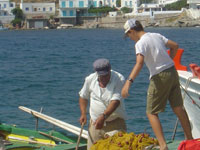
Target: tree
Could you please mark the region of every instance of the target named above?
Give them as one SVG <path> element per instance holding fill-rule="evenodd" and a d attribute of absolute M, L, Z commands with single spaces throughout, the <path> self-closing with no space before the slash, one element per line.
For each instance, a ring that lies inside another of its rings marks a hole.
<path fill-rule="evenodd" d="M 10 23 L 12 23 L 15 28 L 17 25 L 18 25 L 20 28 L 23 20 L 24 20 L 24 16 L 23 11 L 19 8 L 15 8 L 10 12 L 14 13 L 12 14 L 15 15 L 15 19 L 11 21 L 13 22 Z"/>
<path fill-rule="evenodd" d="M 116 5 L 117 7 L 121 7 L 121 0 L 116 0 Z"/>
<path fill-rule="evenodd" d="M 121 8 L 121 11 L 124 13 L 128 13 L 132 12 L 132 9 L 130 8 L 125 7 Z"/>
<path fill-rule="evenodd" d="M 155 1 L 153 0 L 140 0 L 140 4 L 147 3 L 153 3 Z"/>
<path fill-rule="evenodd" d="M 181 0 L 174 3 L 170 4 L 169 4 L 165 6 L 166 10 L 181 10 L 182 8 L 186 8 L 188 6 L 187 1 L 188 0 Z"/>
<path fill-rule="evenodd" d="M 24 17 L 23 12 L 20 8 L 15 8 L 11 11 L 15 16 L 15 18 L 22 19 L 22 21 Z"/>
<path fill-rule="evenodd" d="M 90 9 L 88 9 L 89 14 L 90 13 L 94 13 L 99 14 L 99 13 L 106 14 L 111 11 L 116 11 L 116 9 L 108 6 L 105 6 L 97 8 L 93 7 L 90 7 Z"/>

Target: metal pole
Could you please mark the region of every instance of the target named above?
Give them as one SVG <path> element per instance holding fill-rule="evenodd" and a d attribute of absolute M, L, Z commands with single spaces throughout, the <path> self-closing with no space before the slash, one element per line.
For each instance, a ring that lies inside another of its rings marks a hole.
<path fill-rule="evenodd" d="M 38 125 L 39 119 L 40 118 L 36 117 L 36 125 L 35 130 L 38 131 Z M 43 109 L 41 106 L 40 113 L 42 113 Z"/>

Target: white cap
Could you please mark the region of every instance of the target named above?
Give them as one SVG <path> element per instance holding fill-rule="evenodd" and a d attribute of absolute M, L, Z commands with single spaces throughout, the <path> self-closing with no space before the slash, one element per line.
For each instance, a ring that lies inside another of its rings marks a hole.
<path fill-rule="evenodd" d="M 129 19 L 129 21 L 128 19 L 124 25 L 125 34 L 132 28 L 136 26 L 136 20 L 134 19 Z"/>

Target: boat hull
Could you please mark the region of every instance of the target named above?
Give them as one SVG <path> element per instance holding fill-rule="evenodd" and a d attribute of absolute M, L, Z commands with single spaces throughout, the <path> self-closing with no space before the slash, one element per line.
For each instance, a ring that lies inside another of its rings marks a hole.
<path fill-rule="evenodd" d="M 191 72 L 185 71 L 178 71 L 179 75 L 180 82 L 182 89 L 182 93 L 184 101 L 184 106 L 188 115 L 190 122 L 191 125 L 193 138 L 200 138 L 200 121 L 199 117 L 200 111 L 200 79 L 196 78 L 193 78 L 193 74 Z"/>

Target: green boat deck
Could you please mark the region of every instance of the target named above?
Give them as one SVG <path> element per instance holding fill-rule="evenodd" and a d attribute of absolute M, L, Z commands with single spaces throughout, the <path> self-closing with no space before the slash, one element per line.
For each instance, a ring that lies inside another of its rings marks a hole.
<path fill-rule="evenodd" d="M 172 142 L 168 142 L 168 145 L 167 143 L 169 150 L 177 150 L 179 145 L 181 142 L 180 140 L 176 140 Z"/>
<path fill-rule="evenodd" d="M 12 144 L 12 143 L 11 141 L 11 145 L 6 146 L 6 150 L 75 150 L 76 144 L 77 143 L 71 144 L 61 144 L 53 147 L 47 146 L 40 146 L 36 144 L 25 143 L 21 142 L 20 144 L 20 142 L 16 142 Z M 86 144 L 79 144 L 79 150 L 86 150 Z"/>
<path fill-rule="evenodd" d="M 43 145 L 41 144 L 28 142 L 20 141 L 10 141 L 6 144 L 5 149 L 8 150 L 75 150 L 76 144 L 78 137 L 66 135 L 59 132 L 53 130 L 46 132 L 42 132 L 28 129 L 20 128 L 13 126 L 5 124 L 0 124 L 0 132 L 1 136 L 5 136 L 5 134 L 12 134 L 24 136 L 31 138 L 37 138 L 42 139 L 51 140 L 55 141 L 56 145 L 56 146 Z M 83 150 L 86 149 L 87 144 L 86 140 L 81 138 L 79 146 L 79 150 Z M 40 134 L 43 133 L 47 135 Z M 69 144 L 65 143 L 68 142 Z M 62 141 L 67 141 L 65 142 Z"/>

